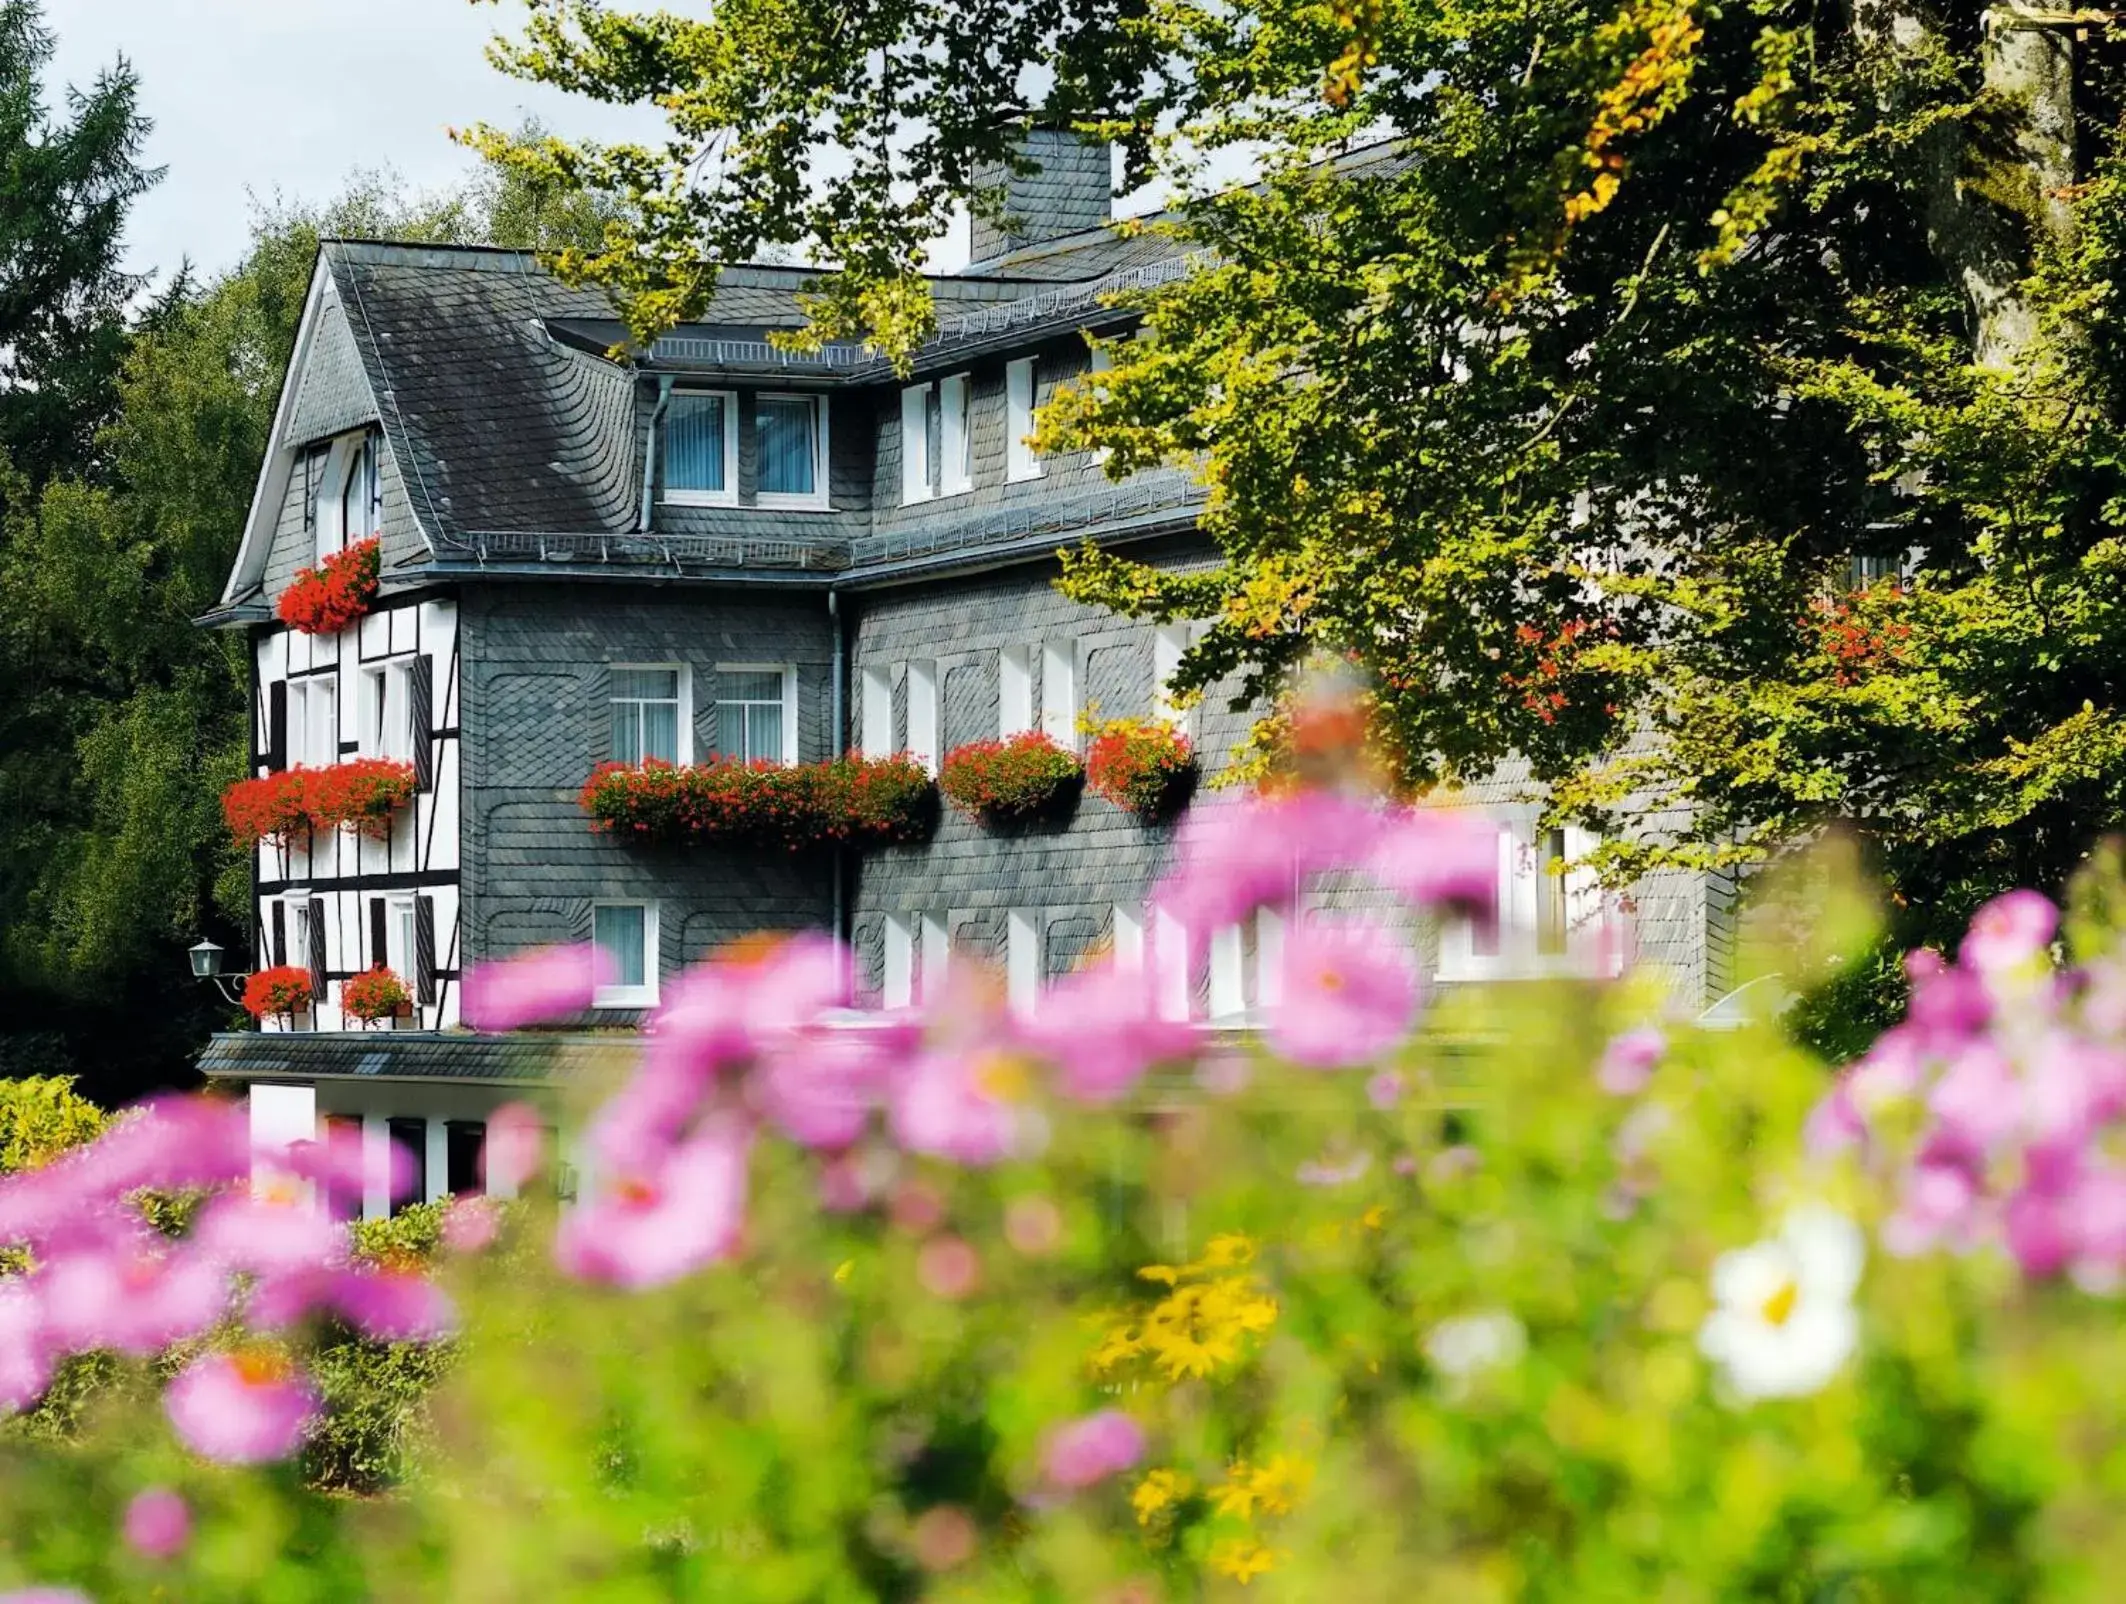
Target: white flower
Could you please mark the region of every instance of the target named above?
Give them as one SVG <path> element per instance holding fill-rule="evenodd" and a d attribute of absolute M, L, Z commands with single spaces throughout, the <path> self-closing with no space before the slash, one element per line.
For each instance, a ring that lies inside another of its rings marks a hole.
<path fill-rule="evenodd" d="M 1482 1369 L 1518 1362 L 1527 1349 L 1524 1326 L 1511 1314 L 1500 1309 L 1447 1320 L 1434 1327 L 1424 1339 L 1423 1350 L 1430 1363 L 1444 1375 L 1459 1381 Z"/>
<path fill-rule="evenodd" d="M 1858 1318 L 1851 1302 L 1865 1258 L 1864 1238 L 1854 1222 L 1831 1208 L 1813 1205 L 1790 1211 L 1777 1237 L 1722 1256 L 1713 1269 L 1712 1289 L 1718 1305 L 1700 1330 L 1700 1350 L 1725 1368 L 1727 1381 L 1743 1401 L 1810 1394 L 1826 1386 L 1848 1360 L 1858 1342 Z"/>

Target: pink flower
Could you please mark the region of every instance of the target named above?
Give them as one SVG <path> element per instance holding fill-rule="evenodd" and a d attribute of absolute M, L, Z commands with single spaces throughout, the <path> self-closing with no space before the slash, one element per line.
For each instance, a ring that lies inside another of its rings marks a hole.
<path fill-rule="evenodd" d="M 252 1150 L 247 1115 L 241 1106 L 202 1097 L 166 1097 L 136 1106 L 79 1155 L 79 1180 L 86 1193 L 111 1198 L 151 1185 L 166 1190 L 202 1189 L 241 1181 L 251 1172 Z"/>
<path fill-rule="evenodd" d="M 1367 867 L 1372 877 L 1420 908 L 1454 907 L 1485 921 L 1494 920 L 1501 873 L 1501 831 L 1495 823 L 1473 811 L 1426 808 L 1407 811 L 1379 837 Z"/>
<path fill-rule="evenodd" d="M 570 1016 L 591 1007 L 597 988 L 610 982 L 615 970 L 610 955 L 590 943 L 542 949 L 504 961 L 477 965 L 464 977 L 463 1012 L 466 1022 L 478 1030 L 505 1031 Z"/>
<path fill-rule="evenodd" d="M 873 1109 L 878 1107 L 907 1053 L 908 1033 L 892 1028 L 819 1031 L 793 1038 L 772 1050 L 756 1071 L 751 1091 L 763 1115 L 793 1141 L 812 1149 L 834 1151 L 852 1146 L 864 1133 Z"/>
<path fill-rule="evenodd" d="M 1324 1188 L 1345 1185 L 1362 1178 L 1371 1167 L 1371 1153 L 1360 1151 L 1339 1159 L 1320 1158 L 1303 1162 L 1296 1169 L 1295 1178 L 1301 1185 Z"/>
<path fill-rule="evenodd" d="M 443 1244 L 452 1254 L 469 1255 L 483 1252 L 493 1244 L 499 1232 L 499 1208 L 486 1196 L 454 1197 L 443 1215 L 440 1231 Z"/>
<path fill-rule="evenodd" d="M 123 1518 L 123 1532 L 126 1543 L 136 1552 L 150 1559 L 166 1560 L 181 1552 L 189 1543 L 193 1520 L 188 1505 L 178 1493 L 167 1488 L 155 1487 L 140 1492 L 129 1502 Z"/>
<path fill-rule="evenodd" d="M 0 1604 L 94 1604 L 87 1594 L 68 1587 L 33 1587 L 0 1593 Z"/>
<path fill-rule="evenodd" d="M 1807 1117 L 1803 1130 L 1803 1147 L 1811 1157 L 1820 1160 L 1851 1150 L 1865 1139 L 1867 1128 L 1852 1097 L 1849 1079 L 1843 1077 L 1818 1102 Z"/>
<path fill-rule="evenodd" d="M 1893 1255 L 1910 1258 L 1946 1243 L 1958 1247 L 1969 1246 L 1975 1237 L 1978 1189 L 1971 1173 L 1960 1164 L 1933 1162 L 1915 1165 L 1906 1177 L 1898 1207 L 1880 1229 L 1884 1248 Z"/>
<path fill-rule="evenodd" d="M 488 1119 L 482 1157 L 484 1186 L 491 1192 L 517 1193 L 540 1172 L 546 1131 L 539 1111 L 524 1102 L 512 1102 L 495 1109 Z"/>
<path fill-rule="evenodd" d="M 292 1182 L 277 1178 L 264 1182 L 257 1194 L 229 1193 L 211 1200 L 202 1210 L 190 1240 L 199 1252 L 228 1268 L 265 1273 L 310 1269 L 344 1256 L 347 1246 L 346 1230 L 319 1212 Z"/>
<path fill-rule="evenodd" d="M 137 1240 L 100 1249 L 85 1248 L 56 1256 L 40 1276 L 50 1339 L 65 1352 L 105 1349 L 147 1358 L 176 1342 L 204 1333 L 224 1314 L 229 1300 L 225 1270 L 196 1252 L 183 1248 L 159 1248 Z"/>
<path fill-rule="evenodd" d="M 1907 1017 L 1916 1031 L 1941 1050 L 1952 1050 L 1972 1034 L 1984 1028 L 1993 1011 L 1993 1000 L 1980 975 L 1973 970 L 1947 967 L 1937 953 L 1922 948 L 1907 955 L 1904 965 L 1912 988 Z"/>
<path fill-rule="evenodd" d="M 1310 791 L 1279 800 L 1254 797 L 1210 800 L 1187 813 L 1176 831 L 1176 869 L 1154 899 L 1185 927 L 1202 933 L 1237 923 L 1259 907 L 1290 904 L 1306 871 L 1358 862 L 1381 826 L 1378 813 L 1356 802 L 1328 792 Z"/>
<path fill-rule="evenodd" d="M 1043 1449 L 1044 1478 L 1055 1487 L 1068 1490 L 1083 1489 L 1135 1466 L 1142 1460 L 1148 1443 L 1142 1425 L 1121 1410 L 1107 1409 L 1067 1423 L 1050 1432 Z"/>
<path fill-rule="evenodd" d="M 2032 890 L 2015 890 L 1984 904 L 1974 915 L 1958 953 L 1962 964 L 1982 974 L 1991 975 L 2022 967 L 2047 952 L 2058 927 L 2060 910 L 2044 896 Z"/>
<path fill-rule="evenodd" d="M 945 1235 L 928 1240 L 918 1252 L 917 1279 L 932 1295 L 952 1301 L 962 1300 L 976 1291 L 980 1279 L 980 1260 L 974 1248 L 959 1236 Z"/>
<path fill-rule="evenodd" d="M 733 1119 L 719 1117 L 678 1145 L 652 1170 L 617 1174 L 600 1186 L 595 1197 L 565 1213 L 555 1237 L 556 1258 L 564 1271 L 578 1278 L 637 1290 L 666 1284 L 729 1255 L 736 1248 L 744 1219 L 751 1133 Z"/>
<path fill-rule="evenodd" d="M 35 1403 L 49 1387 L 52 1374 L 52 1352 L 45 1328 L 41 1300 L 22 1279 L 10 1277 L 0 1280 L 0 1409 L 23 1410 Z"/>
<path fill-rule="evenodd" d="M 421 1273 L 411 1271 L 337 1267 L 263 1281 L 249 1311 L 254 1324 L 267 1329 L 281 1329 L 314 1309 L 333 1312 L 366 1337 L 382 1342 L 435 1341 L 455 1330 L 456 1312 L 448 1295 Z"/>
<path fill-rule="evenodd" d="M 1151 974 L 1109 963 L 1065 977 L 1043 1000 L 1039 1012 L 1021 1026 L 1021 1033 L 1032 1048 L 1057 1066 L 1062 1091 L 1076 1101 L 1091 1104 L 1109 1103 L 1127 1093 L 1150 1067 L 1163 1062 L 1186 1062 L 1196 1050 L 1195 1033 L 1186 1023 L 1159 1017 Z"/>
<path fill-rule="evenodd" d="M 1369 1078 L 1366 1084 L 1366 1093 L 1369 1103 L 1375 1110 L 1385 1112 L 1395 1107 L 1401 1102 L 1406 1090 L 1405 1078 L 1398 1072 L 1390 1070 L 1378 1072 Z"/>
<path fill-rule="evenodd" d="M 317 1416 L 318 1402 L 315 1391 L 291 1361 L 270 1350 L 254 1349 L 236 1353 L 208 1353 L 190 1363 L 170 1384 L 165 1393 L 165 1409 L 181 1441 L 200 1455 L 226 1464 L 253 1464 L 281 1460 L 296 1452 Z"/>
<path fill-rule="evenodd" d="M 2007 1247 L 2027 1276 L 2039 1279 L 2050 1277 L 2064 1268 L 2074 1253 L 2075 1239 L 2070 1200 L 2052 1191 L 2026 1186 L 2008 1201 L 2002 1218 Z"/>
<path fill-rule="evenodd" d="M 1663 1033 L 1651 1027 L 1638 1027 L 1612 1038 L 1605 1048 L 1597 1070 L 1597 1084 L 1604 1092 L 1618 1096 L 1635 1096 L 1651 1082 L 1654 1070 L 1666 1052 L 1667 1042 Z"/>
<path fill-rule="evenodd" d="M 933 1052 L 921 1056 L 906 1069 L 892 1094 L 888 1117 L 893 1137 L 905 1150 L 975 1166 L 994 1164 L 1012 1153 L 1020 1125 L 1012 1102 L 1029 1076 L 1027 1063 L 1008 1052 Z"/>
<path fill-rule="evenodd" d="M 2108 1165 L 2085 1174 L 2075 1190 L 2072 1217 L 2074 1241 L 2073 1270 L 2076 1281 L 2091 1290 L 2116 1291 L 2126 1279 L 2126 1172 Z"/>
<path fill-rule="evenodd" d="M 2008 1059 L 1990 1041 L 1979 1041 L 1969 1046 L 1950 1063 L 1928 1091 L 1926 1100 L 1936 1139 L 1976 1158 L 1990 1153 L 2014 1135 L 2022 1120 L 2022 1093 Z"/>
<path fill-rule="evenodd" d="M 1409 1032 L 1418 1010 L 1419 980 L 1408 946 L 1399 935 L 1377 924 L 1303 925 L 1289 934 L 1284 944 L 1282 1001 L 1270 1013 L 1269 1039 L 1278 1052 L 1296 1062 L 1323 1069 L 1367 1063 L 1399 1044 Z"/>

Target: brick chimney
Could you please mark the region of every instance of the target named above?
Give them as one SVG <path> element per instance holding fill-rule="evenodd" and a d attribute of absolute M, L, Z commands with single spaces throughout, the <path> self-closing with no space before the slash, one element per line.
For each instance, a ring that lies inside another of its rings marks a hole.
<path fill-rule="evenodd" d="M 1001 215 L 991 219 L 975 212 L 972 218 L 970 265 L 981 266 L 1014 251 L 1101 226 L 1111 220 L 1113 186 L 1110 147 L 1067 129 L 1034 128 L 1025 133 L 1020 150 L 1038 169 L 1022 176 L 1001 161 L 982 164 L 973 175 L 976 192 L 1001 192 Z"/>

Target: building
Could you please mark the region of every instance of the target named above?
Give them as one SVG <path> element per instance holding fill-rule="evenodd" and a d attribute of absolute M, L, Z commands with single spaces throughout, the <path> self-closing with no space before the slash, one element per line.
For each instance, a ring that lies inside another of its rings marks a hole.
<path fill-rule="evenodd" d="M 1074 744 L 1083 712 L 1180 720 L 1214 771 L 1250 721 L 1221 694 L 1177 713 L 1158 690 L 1189 636 L 1069 604 L 1052 587 L 1056 548 L 1090 538 L 1165 564 L 1209 561 L 1189 475 L 1156 471 L 1115 484 L 1091 454 L 1042 459 L 1025 441 L 1039 405 L 1095 362 L 1086 336 L 1128 334 L 1107 293 L 1186 272 L 1174 241 L 1111 232 L 1109 154 L 1061 135 L 1036 135 L 1037 175 L 1004 177 L 1015 233 L 977 221 L 972 265 L 934 283 L 942 325 L 906 375 L 853 346 L 799 356 L 770 344 L 769 331 L 799 325 L 806 269 L 749 265 L 725 271 L 706 321 L 677 329 L 630 365 L 609 355 L 624 332 L 599 294 L 565 288 L 520 253 L 339 241 L 322 245 L 254 504 L 214 627 L 242 630 L 252 646 L 256 774 L 372 756 L 410 761 L 417 789 L 381 838 L 310 828 L 258 849 L 256 962 L 306 968 L 319 1001 L 259 1032 L 215 1037 L 203 1063 L 211 1078 L 254 1087 L 257 1118 L 286 1135 L 343 1116 L 423 1152 L 430 1196 L 468 1181 L 485 1111 L 532 1071 L 516 1046 L 459 1029 L 459 981 L 469 965 L 547 943 L 598 939 L 623 971 L 584 1027 L 636 1025 L 674 972 L 755 929 L 834 928 L 853 944 L 852 1003 L 903 1005 L 950 961 L 993 961 L 1022 1002 L 1096 948 L 1137 956 L 1162 939 L 1145 906 L 1172 832 L 1088 797 L 1064 824 L 1003 836 L 946 812 L 932 841 L 860 854 L 647 850 L 592 832 L 576 798 L 594 765 L 729 754 L 788 763 L 907 750 L 931 766 L 959 743 L 1035 727 Z M 1579 845 L 1517 806 L 1500 870 L 1507 923 L 1495 945 L 1452 930 L 1427 936 L 1429 958 L 1447 981 L 1614 960 L 1627 946 L 1667 963 L 1700 996 L 1722 991 L 1719 888 L 1691 875 L 1658 875 L 1620 903 L 1544 866 Z M 368 536 L 380 540 L 380 590 L 368 614 L 339 634 L 304 634 L 279 622 L 275 603 L 302 569 Z M 1273 932 L 1234 930 L 1212 940 L 1172 1005 L 1210 1023 L 1245 1020 Z M 408 981 L 410 1017 L 352 1030 L 339 1005 L 348 979 L 381 962 Z M 578 1034 L 575 1048 L 598 1057 L 611 1040 Z"/>

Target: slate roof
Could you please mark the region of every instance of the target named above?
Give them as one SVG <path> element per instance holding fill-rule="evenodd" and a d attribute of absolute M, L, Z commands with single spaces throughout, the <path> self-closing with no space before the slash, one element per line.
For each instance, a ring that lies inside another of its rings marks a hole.
<path fill-rule="evenodd" d="M 640 1038 L 632 1033 L 569 1035 L 390 1032 L 245 1032 L 214 1034 L 199 1063 L 209 1079 L 236 1081 L 291 1079 L 470 1081 L 483 1083 L 542 1084 L 593 1075 L 625 1076 L 640 1057 Z"/>

